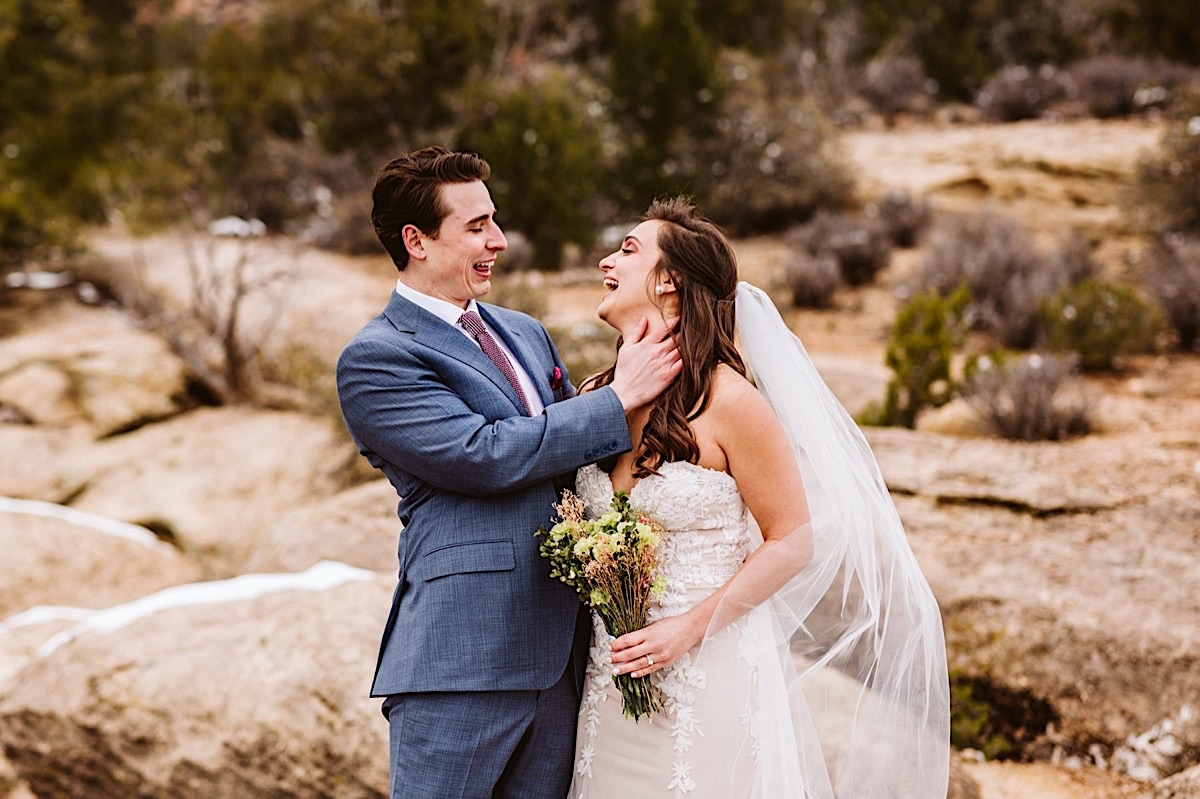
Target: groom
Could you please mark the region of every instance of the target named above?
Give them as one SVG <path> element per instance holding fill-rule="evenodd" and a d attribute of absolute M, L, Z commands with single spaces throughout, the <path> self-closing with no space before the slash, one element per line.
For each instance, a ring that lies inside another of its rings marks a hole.
<path fill-rule="evenodd" d="M 373 227 L 401 274 L 388 304 L 345 348 L 338 362 L 337 381 L 344 420 L 361 453 L 387 476 L 401 498 L 397 512 L 404 528 L 398 544 L 399 573 L 370 695 L 386 697 L 382 708 L 390 727 L 391 797 L 495 797 L 563 799 L 571 780 L 576 719 L 587 625 L 579 625 L 580 605 L 571 589 L 549 578 L 533 532 L 549 522 L 562 478 L 581 466 L 631 449 L 625 414 L 653 400 L 679 371 L 679 358 L 668 332 L 661 328 L 623 344 L 612 385 L 577 397 L 545 328 L 526 315 L 476 301 L 488 292 L 496 255 L 507 247 L 485 182 L 491 170 L 480 156 L 430 147 L 393 159 L 378 174 L 373 193 Z"/>

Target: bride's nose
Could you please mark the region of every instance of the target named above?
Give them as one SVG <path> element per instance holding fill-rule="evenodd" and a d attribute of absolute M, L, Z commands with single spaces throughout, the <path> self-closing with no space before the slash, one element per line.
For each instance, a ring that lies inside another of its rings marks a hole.
<path fill-rule="evenodd" d="M 615 257 L 618 253 L 615 251 L 599 261 L 599 267 L 602 271 L 607 273 L 609 271 L 615 266 Z"/>

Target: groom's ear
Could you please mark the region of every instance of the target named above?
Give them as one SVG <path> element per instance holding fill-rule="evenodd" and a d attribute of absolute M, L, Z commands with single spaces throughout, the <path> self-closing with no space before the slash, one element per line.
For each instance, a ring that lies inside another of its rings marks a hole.
<path fill-rule="evenodd" d="M 413 224 L 406 224 L 401 231 L 401 238 L 409 254 L 410 258 L 424 260 L 427 254 L 424 245 L 424 237 L 422 232 Z"/>

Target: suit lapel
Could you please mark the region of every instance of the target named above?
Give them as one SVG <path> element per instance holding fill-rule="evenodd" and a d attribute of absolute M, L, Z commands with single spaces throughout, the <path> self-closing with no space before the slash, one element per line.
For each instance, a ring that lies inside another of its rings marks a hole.
<path fill-rule="evenodd" d="M 474 369 L 508 396 L 516 409 L 524 414 L 523 405 L 512 386 L 499 370 L 474 342 L 453 326 L 397 294 L 393 293 L 383 313 L 399 331 L 412 334 L 416 342 L 442 353 Z M 492 325 L 492 317 L 487 320 Z"/>
<path fill-rule="evenodd" d="M 548 407 L 554 400 L 546 372 L 548 367 L 539 360 L 539 354 L 526 334 L 518 326 L 501 324 L 489 306 L 479 302 L 478 306 L 481 315 L 492 329 L 498 332 L 509 349 L 516 357 L 535 386 L 544 407 Z"/>

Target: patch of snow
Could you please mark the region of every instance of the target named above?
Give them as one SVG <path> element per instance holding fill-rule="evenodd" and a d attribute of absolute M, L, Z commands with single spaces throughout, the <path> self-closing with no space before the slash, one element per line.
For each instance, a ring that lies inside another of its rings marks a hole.
<path fill-rule="evenodd" d="M 76 278 L 68 271 L 59 272 L 35 271 L 33 272 L 12 272 L 4 275 L 4 284 L 10 288 L 27 288 L 35 290 L 52 290 L 72 284 Z"/>
<path fill-rule="evenodd" d="M 62 620 L 81 621 L 96 611 L 92 609 L 69 606 L 54 606 L 44 605 L 33 607 L 15 614 L 0 622 L 0 635 L 14 629 Z"/>
<path fill-rule="evenodd" d="M 199 582 L 169 587 L 131 602 L 92 612 L 81 622 L 47 640 L 38 650 L 38 655 L 44 657 L 82 634 L 89 632 L 112 632 L 163 610 L 193 606 L 220 604 L 251 599 L 267 594 L 292 590 L 325 591 L 351 581 L 373 579 L 376 573 L 333 561 L 321 561 L 301 573 L 247 574 L 224 580 Z"/>
<path fill-rule="evenodd" d="M 267 231 L 266 225 L 261 220 L 255 219 L 246 220 L 236 216 L 228 216 L 212 221 L 208 227 L 208 232 L 212 235 L 216 236 L 244 238 L 249 237 L 260 237 L 265 235 Z"/>
<path fill-rule="evenodd" d="M 11 513 L 32 515 L 58 519 L 72 525 L 129 540 L 150 548 L 173 549 L 170 545 L 160 539 L 151 531 L 143 527 L 46 501 L 0 497 L 0 513 Z"/>

